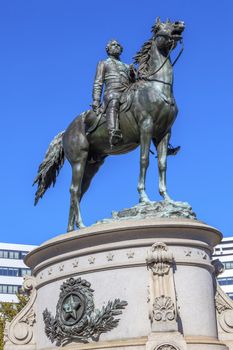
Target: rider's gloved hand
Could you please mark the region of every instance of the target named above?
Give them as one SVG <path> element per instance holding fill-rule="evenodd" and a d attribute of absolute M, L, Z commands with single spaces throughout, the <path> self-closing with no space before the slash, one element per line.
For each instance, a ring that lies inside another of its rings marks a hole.
<path fill-rule="evenodd" d="M 134 64 L 130 64 L 129 67 L 129 74 L 131 82 L 135 82 L 137 78 L 137 72 L 135 66 L 134 68 Z"/>

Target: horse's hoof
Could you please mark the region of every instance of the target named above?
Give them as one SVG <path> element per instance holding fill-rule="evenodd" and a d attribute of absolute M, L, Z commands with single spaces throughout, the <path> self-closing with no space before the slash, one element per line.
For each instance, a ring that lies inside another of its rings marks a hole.
<path fill-rule="evenodd" d="M 77 228 L 82 229 L 87 227 L 82 223 L 77 226 L 79 227 Z"/>
<path fill-rule="evenodd" d="M 146 198 L 141 198 L 139 201 L 140 204 L 146 204 L 144 205 L 148 204 L 151 204 L 151 202 L 148 197 Z"/>
<path fill-rule="evenodd" d="M 164 201 L 169 204 L 173 204 L 176 202 L 174 200 L 169 197 L 165 197 L 167 198 L 164 198 Z"/>

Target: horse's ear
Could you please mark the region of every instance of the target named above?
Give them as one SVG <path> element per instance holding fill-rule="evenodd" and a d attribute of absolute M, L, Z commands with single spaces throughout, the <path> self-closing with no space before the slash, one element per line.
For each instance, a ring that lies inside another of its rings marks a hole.
<path fill-rule="evenodd" d="M 155 23 L 152 27 L 152 33 L 156 33 L 158 30 L 161 24 L 161 22 L 160 17 L 157 17 Z"/>

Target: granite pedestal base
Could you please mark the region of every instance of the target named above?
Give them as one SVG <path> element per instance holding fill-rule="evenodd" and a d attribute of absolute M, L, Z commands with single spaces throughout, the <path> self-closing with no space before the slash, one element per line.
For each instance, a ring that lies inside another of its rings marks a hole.
<path fill-rule="evenodd" d="M 214 269 L 211 263 L 212 248 L 221 241 L 221 233 L 215 229 L 198 221 L 183 219 L 144 219 L 95 225 L 81 230 L 58 236 L 44 243 L 26 256 L 26 263 L 33 271 L 35 285 L 34 292 L 34 300 L 23 317 L 30 319 L 26 314 L 31 312 L 34 316 L 28 324 L 32 334 L 30 339 L 25 341 L 27 334 L 15 335 L 13 327 L 9 325 L 6 339 L 5 350 L 50 350 L 59 348 L 45 334 L 45 323 L 42 314 L 46 308 L 54 317 L 60 293 L 60 286 L 70 278 L 81 278 L 89 282 L 93 291 L 94 308 L 99 309 L 106 306 L 109 300 L 119 299 L 128 302 L 119 317 L 119 324 L 111 330 L 101 334 L 98 341 L 91 340 L 86 344 L 71 339 L 62 347 L 66 350 L 82 349 L 157 350 L 225 350 L 229 349 L 218 337 L 215 303 L 215 282 Z"/>

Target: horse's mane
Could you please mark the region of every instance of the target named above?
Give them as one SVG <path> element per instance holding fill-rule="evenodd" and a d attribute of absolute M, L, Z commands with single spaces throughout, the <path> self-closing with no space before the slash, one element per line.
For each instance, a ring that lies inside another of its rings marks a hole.
<path fill-rule="evenodd" d="M 141 51 L 138 51 L 134 57 L 134 63 L 139 65 L 138 70 L 138 74 L 139 78 L 148 73 L 149 67 L 149 65 L 150 53 L 153 41 L 154 35 L 159 31 L 161 24 L 159 17 L 156 20 L 155 24 L 152 26 L 151 31 L 153 33 L 152 38 L 145 42 L 142 46 L 140 50 Z"/>
<path fill-rule="evenodd" d="M 134 57 L 134 62 L 139 65 L 138 70 L 138 72 L 139 78 L 147 73 L 148 73 L 149 64 L 150 54 L 151 47 L 153 42 L 153 38 L 151 38 L 151 39 L 145 42 L 142 47 L 137 53 Z"/>

